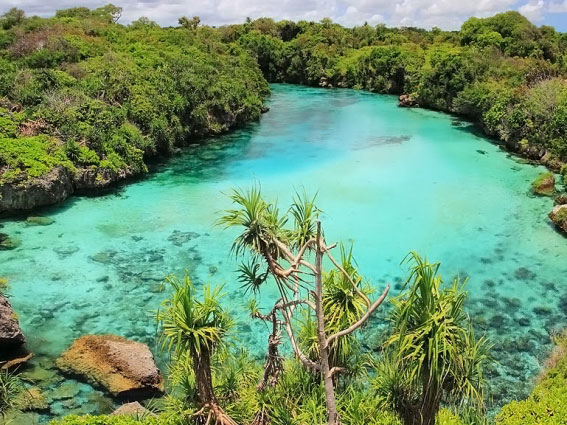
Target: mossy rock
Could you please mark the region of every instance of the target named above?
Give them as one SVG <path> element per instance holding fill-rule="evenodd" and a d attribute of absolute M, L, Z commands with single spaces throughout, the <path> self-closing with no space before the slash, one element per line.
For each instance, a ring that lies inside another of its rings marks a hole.
<path fill-rule="evenodd" d="M 5 250 L 11 250 L 16 248 L 20 246 L 22 244 L 21 243 L 18 239 L 10 237 L 10 236 L 4 233 L 0 233 L 0 251 Z"/>
<path fill-rule="evenodd" d="M 33 387 L 28 389 L 27 389 L 20 393 L 16 401 L 17 408 L 23 411 L 43 411 L 49 409 L 49 403 L 48 399 L 39 387 Z"/>
<path fill-rule="evenodd" d="M 35 216 L 31 216 L 26 219 L 26 223 L 29 225 L 34 226 L 47 226 L 52 224 L 56 221 L 54 219 L 47 217 Z"/>
<path fill-rule="evenodd" d="M 543 196 L 552 196 L 555 191 L 555 175 L 549 172 L 545 173 L 539 175 L 533 183 L 532 181 L 532 190 L 535 194 Z"/>
<path fill-rule="evenodd" d="M 567 234 L 567 205 L 559 205 L 555 206 L 551 213 L 550 212 L 549 217 L 556 227 Z"/>
<path fill-rule="evenodd" d="M 74 382 L 65 382 L 53 390 L 50 395 L 53 400 L 63 400 L 72 399 L 76 397 L 80 392 L 79 384 Z"/>

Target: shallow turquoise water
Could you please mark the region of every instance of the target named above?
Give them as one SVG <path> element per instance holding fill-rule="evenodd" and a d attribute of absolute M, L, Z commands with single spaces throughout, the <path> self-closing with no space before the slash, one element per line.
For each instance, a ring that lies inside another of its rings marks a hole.
<path fill-rule="evenodd" d="M 470 275 L 468 309 L 480 332 L 486 332 L 495 344 L 494 356 L 501 362 L 491 374 L 492 392 L 496 404 L 525 395 L 549 348 L 549 333 L 567 325 L 566 239 L 555 232 L 546 217 L 552 205 L 549 199 L 529 197 L 530 183 L 543 169 L 516 161 L 484 138 L 475 136 L 469 125 L 442 114 L 424 110 L 396 108 L 396 98 L 349 90 L 328 90 L 274 84 L 270 110 L 260 122 L 211 141 L 207 146 L 190 149 L 160 167 L 148 178 L 104 196 L 73 198 L 62 206 L 40 212 L 56 220 L 50 226 L 29 226 L 22 220 L 3 220 L 4 232 L 22 239 L 21 248 L 0 252 L 0 275 L 9 278 L 12 300 L 31 348 L 37 355 L 29 375 L 51 394 L 65 381 L 53 371 L 53 361 L 75 338 L 87 333 L 114 333 L 155 345 L 156 326 L 152 313 L 165 296 L 160 283 L 164 275 L 190 270 L 194 280 L 226 284 L 227 304 L 240 321 L 237 331 L 239 341 L 261 357 L 266 345 L 266 332 L 263 324 L 249 321 L 244 308 L 247 298 L 234 279 L 235 262 L 228 254 L 235 233 L 213 226 L 219 212 L 231 205 L 226 196 L 232 186 L 248 187 L 259 180 L 266 195 L 286 206 L 295 187 L 317 193 L 328 240 L 353 240 L 360 270 L 380 289 L 386 281 L 397 283 L 406 273 L 400 262 L 411 249 L 441 263 L 447 280 L 455 274 Z M 76 411 L 106 412 L 113 404 L 86 384 L 73 389 L 79 396 L 58 398 L 51 407 L 53 416 Z M 374 331 L 383 328 L 383 319 L 377 318 L 364 341 L 369 349 L 376 349 Z"/>

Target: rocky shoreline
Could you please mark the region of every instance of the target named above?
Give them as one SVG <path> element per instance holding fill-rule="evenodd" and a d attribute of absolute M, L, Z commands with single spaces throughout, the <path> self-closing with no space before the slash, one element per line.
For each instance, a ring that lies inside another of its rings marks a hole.
<path fill-rule="evenodd" d="M 106 188 L 118 183 L 137 176 L 134 172 L 127 170 L 121 170 L 117 172 L 108 169 L 92 168 L 79 169 L 74 172 L 64 167 L 59 166 L 54 168 L 48 173 L 42 177 L 31 179 L 25 182 L 0 184 L 0 215 L 14 215 L 32 211 L 38 208 L 57 204 L 62 202 L 74 194 L 79 193 L 87 193 Z"/>

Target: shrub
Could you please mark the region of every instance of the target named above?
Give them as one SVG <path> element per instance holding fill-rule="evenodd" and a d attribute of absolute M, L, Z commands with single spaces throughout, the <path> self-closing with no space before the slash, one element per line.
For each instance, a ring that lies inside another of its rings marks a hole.
<path fill-rule="evenodd" d="M 555 337 L 555 349 L 546 364 L 546 368 L 540 377 L 539 382 L 531 395 L 525 401 L 515 401 L 506 405 L 496 417 L 496 425 L 565 425 L 567 416 L 567 381 L 567 334 L 564 333 Z"/>
<path fill-rule="evenodd" d="M 0 178 L 0 183 L 19 182 L 24 182 L 32 178 L 38 178 L 48 173 L 53 167 L 62 166 L 70 170 L 74 169 L 73 165 L 66 155 L 64 148 L 55 140 L 46 136 L 37 136 L 15 139 L 4 138 L 0 139 L 0 170 L 4 171 Z"/>

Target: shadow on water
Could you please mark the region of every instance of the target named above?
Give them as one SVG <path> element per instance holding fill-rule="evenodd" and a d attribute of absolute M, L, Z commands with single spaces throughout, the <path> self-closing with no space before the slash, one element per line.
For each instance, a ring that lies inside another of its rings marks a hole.
<path fill-rule="evenodd" d="M 176 156 L 153 160 L 149 165 L 150 173 L 145 177 L 160 185 L 165 186 L 177 185 L 182 181 L 203 181 L 223 179 L 227 172 L 227 164 L 244 156 L 248 148 L 259 123 L 252 123 L 226 134 L 212 138 L 204 139 L 201 144 L 182 148 Z"/>

